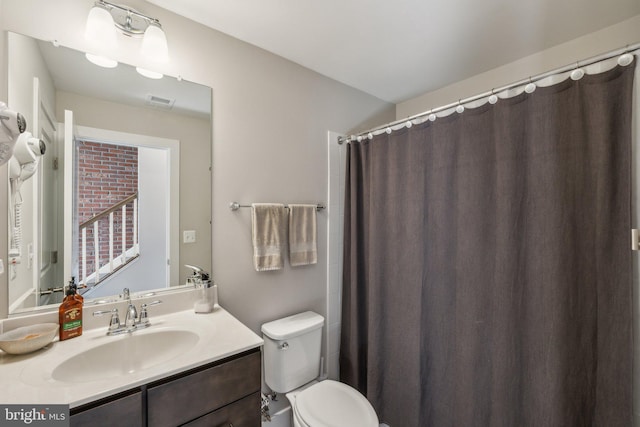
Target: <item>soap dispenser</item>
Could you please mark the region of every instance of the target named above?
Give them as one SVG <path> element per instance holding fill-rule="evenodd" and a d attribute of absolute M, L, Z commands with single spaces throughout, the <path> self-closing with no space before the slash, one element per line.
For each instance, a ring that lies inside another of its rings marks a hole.
<path fill-rule="evenodd" d="M 210 278 L 208 274 L 203 272 L 201 273 L 201 277 L 199 285 L 200 289 L 199 294 L 200 292 L 199 298 L 194 305 L 194 311 L 197 313 L 209 313 L 213 311 L 215 302 L 214 301 L 214 291 L 213 282 Z"/>
<path fill-rule="evenodd" d="M 59 307 L 59 340 L 61 341 L 78 336 L 82 335 L 83 325 L 82 327 L 83 307 L 83 301 L 79 299 L 74 285 L 70 283 L 70 284 L 66 289 L 66 295 L 62 303 Z"/>
<path fill-rule="evenodd" d="M 216 308 L 218 303 L 217 292 L 217 287 L 210 277 L 208 273 L 204 272 L 201 268 L 189 265 L 185 266 L 194 270 L 192 275 L 187 282 L 193 284 L 198 291 L 198 298 L 194 304 L 194 309 L 195 313 L 210 313 Z"/>

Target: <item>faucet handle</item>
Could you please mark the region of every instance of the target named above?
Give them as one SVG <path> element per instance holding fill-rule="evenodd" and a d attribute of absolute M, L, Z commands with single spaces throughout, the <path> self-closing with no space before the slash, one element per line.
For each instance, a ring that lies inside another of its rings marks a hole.
<path fill-rule="evenodd" d="M 157 305 L 163 303 L 163 301 L 161 300 L 157 300 L 147 303 L 143 303 L 141 306 L 143 309 L 147 307 Z"/>
<path fill-rule="evenodd" d="M 147 307 L 150 306 L 161 304 L 163 302 L 160 300 L 156 300 L 149 303 L 143 303 L 141 306 L 138 323 L 138 327 L 145 327 L 150 326 Z"/>
<path fill-rule="evenodd" d="M 93 316 L 100 316 L 106 314 L 111 314 L 111 316 L 108 331 L 107 333 L 110 334 L 120 329 L 121 328 L 119 317 L 118 310 L 119 309 L 115 308 L 111 310 L 102 310 L 93 312 Z"/>

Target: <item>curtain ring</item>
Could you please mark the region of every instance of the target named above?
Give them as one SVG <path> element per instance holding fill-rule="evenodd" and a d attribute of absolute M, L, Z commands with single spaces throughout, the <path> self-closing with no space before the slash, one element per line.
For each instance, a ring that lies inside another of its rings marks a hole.
<path fill-rule="evenodd" d="M 529 94 L 533 93 L 536 90 L 537 86 L 533 82 L 531 76 L 529 78 L 529 82 L 525 87 L 525 92 Z"/>
<path fill-rule="evenodd" d="M 576 64 L 576 68 L 571 72 L 570 76 L 572 80 L 576 81 L 581 79 L 585 74 L 584 70 L 579 66 L 579 61 L 577 61 Z"/>
<path fill-rule="evenodd" d="M 458 103 L 458 104 L 456 108 L 456 112 L 460 113 L 460 114 L 464 112 L 465 108 L 462 104 L 461 106 L 461 101 L 459 98 Z"/>
<path fill-rule="evenodd" d="M 491 94 L 488 99 L 488 102 L 492 105 L 496 104 L 498 100 L 497 94 L 496 96 L 494 92 L 495 89 L 493 87 L 491 90 Z"/>
<path fill-rule="evenodd" d="M 626 66 L 632 63 L 634 59 L 634 55 L 628 52 L 629 45 L 626 45 L 625 49 L 625 53 L 618 57 L 617 61 L 618 65 L 622 66 Z"/>

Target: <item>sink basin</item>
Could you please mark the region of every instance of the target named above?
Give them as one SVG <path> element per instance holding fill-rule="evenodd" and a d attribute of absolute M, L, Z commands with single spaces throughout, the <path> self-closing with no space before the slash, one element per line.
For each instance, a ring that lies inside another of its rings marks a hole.
<path fill-rule="evenodd" d="M 184 330 L 160 330 L 158 331 L 147 331 L 113 337 L 107 337 L 110 341 L 72 356 L 55 367 L 51 375 L 54 380 L 75 383 L 95 381 L 128 374 L 144 370 L 168 361 L 182 354 L 194 346 L 199 340 L 198 334 Z"/>

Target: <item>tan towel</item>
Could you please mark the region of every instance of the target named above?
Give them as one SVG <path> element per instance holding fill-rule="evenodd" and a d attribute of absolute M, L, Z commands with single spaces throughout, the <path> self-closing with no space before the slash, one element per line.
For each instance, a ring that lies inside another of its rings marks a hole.
<path fill-rule="evenodd" d="M 261 271 L 278 270 L 282 268 L 284 263 L 284 257 L 283 252 L 286 241 L 286 225 L 287 213 L 284 204 L 276 204 L 254 203 L 252 206 L 252 235 L 254 254 L 254 266 L 256 271 Z"/>
<path fill-rule="evenodd" d="M 308 265 L 317 263 L 317 205 L 289 204 L 289 254 L 291 267 Z"/>

